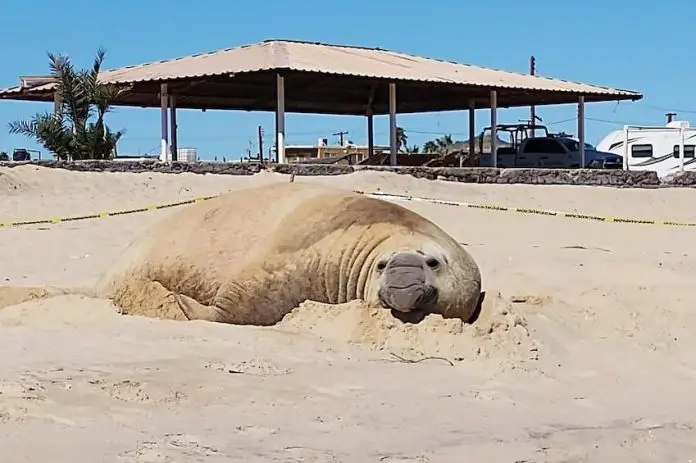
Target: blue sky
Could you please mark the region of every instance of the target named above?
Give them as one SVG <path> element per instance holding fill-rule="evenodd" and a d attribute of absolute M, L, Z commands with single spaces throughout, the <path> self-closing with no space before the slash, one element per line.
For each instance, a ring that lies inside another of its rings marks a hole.
<path fill-rule="evenodd" d="M 296 2 L 274 0 L 242 2 L 215 0 L 175 2 L 161 0 L 106 2 L 75 0 L 68 2 L 3 0 L 3 22 L 6 34 L 0 42 L 0 87 L 16 86 L 18 75 L 46 74 L 48 70 L 46 51 L 68 54 L 78 66 L 89 66 L 98 46 L 107 48 L 106 67 L 111 68 L 252 43 L 273 37 L 384 48 L 418 55 L 526 73 L 530 54 L 536 55 L 538 74 L 641 91 L 646 97 L 639 102 L 587 104 L 587 141 L 595 143 L 609 131 L 625 123 L 662 124 L 669 109 L 679 113 L 678 118 L 689 120 L 696 112 L 696 93 L 690 51 L 694 36 L 693 19 L 696 15 L 696 1 L 674 0 L 666 7 L 661 1 L 631 2 L 627 0 L 569 2 L 542 0 L 522 3 L 510 0 L 435 1 L 425 4 L 392 0 L 337 2 L 307 0 Z M 250 147 L 254 151 L 256 126 L 264 126 L 267 146 L 273 142 L 273 114 L 265 113 L 179 110 L 179 147 L 195 147 L 203 158 L 216 156 L 237 159 Z M 106 121 L 114 128 L 128 131 L 118 149 L 121 154 L 156 153 L 159 145 L 159 109 L 115 108 Z M 323 137 L 336 141 L 332 134 L 344 129 L 355 143 L 366 143 L 365 118 L 290 114 L 286 121 L 287 144 L 310 144 Z M 398 124 L 406 129 L 410 143 L 421 143 L 448 132 L 461 140 L 467 137 L 467 112 L 450 112 L 399 116 Z M 32 139 L 7 134 L 7 122 L 51 108 L 49 104 L 0 101 L 0 151 L 20 147 L 38 149 Z M 537 109 L 552 130 L 576 133 L 576 104 Z M 501 110 L 497 119 L 502 123 L 528 118 L 528 108 Z M 375 118 L 376 143 L 388 143 L 388 117 Z M 489 124 L 488 110 L 477 111 L 477 129 Z"/>

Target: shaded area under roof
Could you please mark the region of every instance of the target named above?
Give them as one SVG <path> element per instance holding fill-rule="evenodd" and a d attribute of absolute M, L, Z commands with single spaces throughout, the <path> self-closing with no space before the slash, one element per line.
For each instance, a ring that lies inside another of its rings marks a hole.
<path fill-rule="evenodd" d="M 397 113 L 461 110 L 469 107 L 469 101 L 474 101 L 477 108 L 488 108 L 490 91 L 496 89 L 498 108 L 522 106 L 576 103 L 582 94 L 587 102 L 630 100 L 642 99 L 642 95 L 637 92 L 461 64 L 378 49 L 283 40 L 268 40 L 261 43 L 105 71 L 99 76 L 102 82 L 129 86 L 131 90 L 115 103 L 121 106 L 160 107 L 159 91 L 161 83 L 168 83 L 169 93 L 177 96 L 177 107 L 197 109 L 225 109 L 274 111 L 276 107 L 276 76 L 279 72 L 285 79 L 285 107 L 287 112 L 329 114 L 365 115 L 371 103 L 374 114 L 388 114 L 388 83 L 397 81 Z M 55 84 L 36 78 L 33 86 L 22 85 L 0 91 L 0 99 L 39 101 L 52 101 Z"/>

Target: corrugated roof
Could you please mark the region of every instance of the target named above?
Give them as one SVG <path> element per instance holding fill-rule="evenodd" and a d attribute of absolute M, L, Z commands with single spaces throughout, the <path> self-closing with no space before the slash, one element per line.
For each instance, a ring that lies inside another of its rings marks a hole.
<path fill-rule="evenodd" d="M 260 43 L 173 59 L 131 66 L 105 71 L 100 76 L 101 81 L 111 83 L 125 83 L 150 82 L 244 73 L 268 70 L 285 70 L 331 74 L 400 81 L 425 82 L 547 92 L 565 92 L 577 94 L 642 98 L 637 92 L 481 67 L 416 56 L 380 49 L 283 40 L 269 40 Z M 30 92 L 51 91 L 52 83 L 32 88 Z M 20 86 L 0 91 L 0 95 L 22 92 Z"/>
<path fill-rule="evenodd" d="M 44 92 L 50 92 L 55 88 L 56 84 L 54 83 L 50 83 L 32 87 L 27 87 L 17 86 L 4 89 L 0 89 L 0 95 L 6 95 L 19 94 L 27 91 L 39 93 Z"/>

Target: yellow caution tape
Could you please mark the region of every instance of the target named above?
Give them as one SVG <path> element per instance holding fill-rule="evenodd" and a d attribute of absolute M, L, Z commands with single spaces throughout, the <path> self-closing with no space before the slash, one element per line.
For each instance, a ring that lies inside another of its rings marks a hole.
<path fill-rule="evenodd" d="M 0 221 L 0 228 L 6 228 L 30 225 L 52 224 L 102 218 L 124 215 L 163 209 L 195 203 L 211 199 L 216 196 L 209 196 L 175 202 L 156 205 L 149 205 L 145 207 L 118 211 L 104 211 L 92 214 L 76 216 L 58 217 L 54 217 L 43 219 L 20 221 Z"/>
<path fill-rule="evenodd" d="M 586 220 L 590 221 L 669 226 L 678 227 L 696 227 L 696 222 L 684 222 L 665 220 L 642 219 L 608 216 L 604 216 L 528 208 L 461 202 L 457 201 L 380 192 L 371 192 L 354 190 L 355 193 L 377 198 L 424 202 L 443 205 L 488 210 L 511 212 Z M 86 215 L 62 217 L 54 217 L 43 219 L 20 221 L 0 221 L 0 229 L 30 225 L 53 224 L 126 215 L 164 209 L 202 202 L 220 195 L 215 195 L 156 205 L 149 205 L 145 207 L 118 211 L 104 211 Z"/>
<path fill-rule="evenodd" d="M 358 193 L 368 196 L 389 199 L 388 198 L 411 201 L 419 201 L 437 204 L 470 208 L 511 212 L 569 218 L 603 222 L 627 223 L 634 224 L 657 225 L 684 227 L 696 227 L 696 222 L 685 222 L 665 220 L 647 219 L 641 219 L 611 216 L 603 216 L 559 211 L 517 207 L 511 207 L 495 205 L 481 204 L 462 202 L 432 198 L 411 196 L 380 192 L 375 192 L 355 191 Z"/>

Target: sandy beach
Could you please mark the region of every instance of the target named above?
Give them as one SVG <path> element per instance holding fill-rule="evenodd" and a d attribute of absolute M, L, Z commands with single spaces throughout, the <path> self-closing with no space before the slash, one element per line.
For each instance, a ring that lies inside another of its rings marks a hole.
<path fill-rule="evenodd" d="M 27 293 L 7 291 L 8 287 L 88 287 L 138 234 L 177 209 L 173 208 L 91 220 L 0 229 L 0 351 L 0 459 L 1 463 L 98 461 L 140 463 L 216 461 L 273 462 L 639 462 L 696 461 L 696 356 L 696 309 L 696 242 L 693 228 L 597 222 L 405 201 L 401 204 L 431 219 L 467 247 L 481 268 L 489 308 L 473 326 L 431 316 L 418 326 L 396 323 L 383 313 L 351 304 L 334 307 L 306 302 L 274 327 L 244 327 L 201 322 L 184 322 L 120 315 L 110 301 L 72 294 L 18 303 Z M 0 169 L 0 221 L 25 220 L 120 210 L 189 199 L 272 182 L 287 182 L 290 177 L 266 172 L 253 176 L 86 173 L 22 166 Z M 295 182 L 320 182 L 337 187 L 471 202 L 609 215 L 696 222 L 696 191 L 685 189 L 630 190 L 612 188 L 455 184 L 373 171 L 333 177 L 296 177 Z"/>

